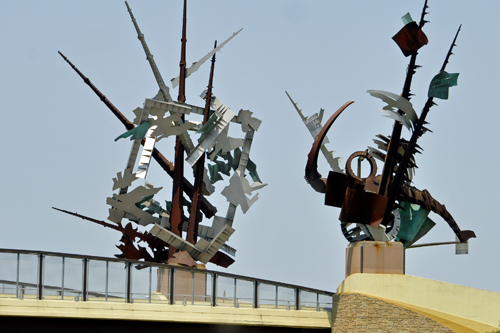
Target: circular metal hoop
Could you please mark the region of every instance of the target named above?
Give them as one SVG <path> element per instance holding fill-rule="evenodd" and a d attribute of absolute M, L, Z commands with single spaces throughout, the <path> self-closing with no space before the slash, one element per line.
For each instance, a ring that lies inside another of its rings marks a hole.
<path fill-rule="evenodd" d="M 377 166 L 374 158 L 367 152 L 369 151 L 358 151 L 351 154 L 346 163 L 346 171 L 348 175 L 358 180 L 365 182 L 368 178 L 374 178 L 377 172 Z M 361 157 L 366 158 L 370 165 L 371 170 L 369 176 L 365 178 L 361 178 L 356 175 L 353 171 L 351 167 L 351 165 L 352 161 L 357 157 Z"/>

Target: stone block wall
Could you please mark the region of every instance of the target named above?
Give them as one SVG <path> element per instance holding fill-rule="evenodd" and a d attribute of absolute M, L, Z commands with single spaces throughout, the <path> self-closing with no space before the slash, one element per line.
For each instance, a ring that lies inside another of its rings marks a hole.
<path fill-rule="evenodd" d="M 337 333 L 386 333 L 402 332 L 406 333 L 431 332 L 454 332 L 454 331 L 431 319 L 411 310 L 402 307 L 379 299 L 355 293 L 342 293 L 334 295 L 332 319 L 333 321 L 332 332 Z"/>

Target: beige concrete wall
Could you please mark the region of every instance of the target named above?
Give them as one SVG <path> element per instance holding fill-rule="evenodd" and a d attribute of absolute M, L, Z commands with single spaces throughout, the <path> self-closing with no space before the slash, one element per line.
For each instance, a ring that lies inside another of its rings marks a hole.
<path fill-rule="evenodd" d="M 145 304 L 109 302 L 79 302 L 58 300 L 0 299 L 0 316 L 38 317 L 100 319 L 111 319 L 141 321 L 153 321 L 218 324 L 283 327 L 306 328 L 318 329 L 331 327 L 331 313 L 325 312 L 294 310 L 266 309 L 219 307 L 189 305 Z"/>
<path fill-rule="evenodd" d="M 359 293 L 395 303 L 435 318 L 450 322 L 456 322 L 477 332 L 491 332 L 498 328 L 500 320 L 500 293 L 467 287 L 428 279 L 407 275 L 385 274 L 353 274 L 345 279 L 337 289 L 337 293 Z"/>

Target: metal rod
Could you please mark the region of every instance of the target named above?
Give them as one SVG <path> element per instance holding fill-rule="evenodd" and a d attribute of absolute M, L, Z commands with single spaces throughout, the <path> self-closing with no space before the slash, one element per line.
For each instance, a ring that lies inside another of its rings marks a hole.
<path fill-rule="evenodd" d="M 128 262 L 125 264 L 126 272 L 126 302 L 129 303 L 133 303 L 132 296 L 132 288 L 131 284 L 132 280 L 131 271 L 131 264 L 132 263 Z"/>
<path fill-rule="evenodd" d="M 254 308 L 258 308 L 259 307 L 258 300 L 258 295 L 259 295 L 258 291 L 259 285 L 258 281 L 254 281 L 253 283 L 254 289 L 253 302 L 253 306 Z"/>
<path fill-rule="evenodd" d="M 105 290 L 105 299 L 107 302 L 108 298 L 109 280 L 109 261 L 106 261 L 106 273 Z"/>
<path fill-rule="evenodd" d="M 143 35 L 132 12 L 126 0 L 125 3 L 133 23 L 137 33 L 139 39 L 142 45 L 148 61 L 150 65 L 161 92 L 165 101 L 169 102 L 173 100 L 172 99 L 169 93 L 169 88 L 165 84 L 157 67 L 153 57 L 147 45 Z"/>
<path fill-rule="evenodd" d="M 43 299 L 43 277 L 44 269 L 43 265 L 44 259 L 44 254 L 39 254 L 38 269 L 38 299 L 41 300 Z"/>
<path fill-rule="evenodd" d="M 237 278 L 234 278 L 234 307 L 236 308 L 240 307 L 239 306 L 237 298 Z"/>
<path fill-rule="evenodd" d="M 83 275 L 82 298 L 83 301 L 87 301 L 88 299 L 87 295 L 88 289 L 88 263 L 89 259 L 85 258 L 83 260 Z"/>
<path fill-rule="evenodd" d="M 170 268 L 169 271 L 169 304 L 173 305 L 175 303 L 174 300 L 174 294 L 175 270 L 174 268 Z"/>
<path fill-rule="evenodd" d="M 194 305 L 195 288 L 195 275 L 194 271 L 191 272 L 192 276 L 192 299 L 191 304 Z"/>
<path fill-rule="evenodd" d="M 386 195 L 391 181 L 395 162 L 396 164 L 396 155 L 399 148 L 399 145 L 402 128 L 402 124 L 395 120 L 391 137 L 391 138 L 388 144 L 387 153 L 384 165 L 380 184 L 378 194 L 382 195 Z M 401 96 L 409 101 L 411 94 L 410 90 L 413 76 L 416 72 L 416 60 L 418 53 L 416 50 L 411 56 L 407 71 L 402 93 Z M 425 25 L 426 21 L 425 18 L 427 6 L 427 0 L 426 0 L 423 7 L 419 26 L 421 28 Z M 399 113 L 404 113 L 400 110 L 398 110 Z M 387 216 L 383 219 L 386 220 Z"/>
<path fill-rule="evenodd" d="M 16 298 L 19 298 L 19 286 L 20 268 L 20 255 L 21 254 L 17 253 L 17 263 L 16 280 Z"/>
<path fill-rule="evenodd" d="M 396 199 L 403 181 L 403 177 L 413 152 L 415 149 L 417 140 L 421 136 L 426 117 L 431 107 L 436 104 L 433 101 L 433 97 L 428 97 L 424 107 L 415 127 L 409 143 L 400 162 L 395 176 L 389 187 L 388 194 L 388 200 L 384 216 L 384 220 L 387 221 L 392 213 L 394 203 Z M 456 44 L 456 40 L 460 31 L 460 26 L 449 49 L 440 71 L 444 71 L 451 55 L 453 48 Z M 461 234 L 460 229 L 456 223 L 449 221 L 447 221 L 450 226 L 460 240 L 464 241 L 463 237 Z"/>
<path fill-rule="evenodd" d="M 182 237 L 183 211 L 183 184 L 182 180 L 184 179 L 184 154 L 185 150 L 181 140 L 181 136 L 179 134 L 176 138 L 174 164 L 174 169 L 172 191 L 172 205 L 170 213 L 170 218 L 171 232 L 178 236 Z M 181 45 L 180 76 L 178 102 L 183 103 L 185 102 L 185 83 L 186 61 L 186 15 L 187 17 L 186 10 L 187 5 L 186 0 L 184 0 L 183 21 Z M 172 258 L 177 249 L 170 245 L 168 253 L 168 258 Z M 184 122 L 184 115 L 181 115 L 181 122 Z"/>
<path fill-rule="evenodd" d="M 357 170 L 357 175 L 360 179 L 361 177 L 361 166 L 362 162 L 361 164 L 362 161 L 360 157 L 358 157 Z"/>
<path fill-rule="evenodd" d="M 411 248 L 425 247 L 432 246 L 446 245 L 457 244 L 464 244 L 460 242 L 437 242 L 435 243 L 428 243 L 413 245 L 409 246 L 408 249 Z"/>
<path fill-rule="evenodd" d="M 149 270 L 149 303 L 153 302 L 152 301 L 151 299 L 152 297 L 152 268 L 150 265 Z"/>
<path fill-rule="evenodd" d="M 64 299 L 64 289 L 65 271 L 65 257 L 62 257 L 62 269 L 61 286 L 61 299 Z"/>
<path fill-rule="evenodd" d="M 63 58 L 75 71 L 94 92 L 101 100 L 122 123 L 128 131 L 132 129 L 136 126 L 126 118 L 107 98 L 84 74 L 59 51 L 58 52 Z M 168 174 L 174 179 L 174 172 L 175 168 L 173 164 L 165 158 L 163 154 L 154 147 L 152 154 L 153 157 L 162 168 Z M 205 197 L 201 197 L 202 203 L 201 209 L 207 218 L 214 216 L 217 210 Z M 193 194 L 193 186 L 187 179 L 183 178 L 183 190 L 190 198 Z M 144 139 L 141 143 L 143 145 L 145 141 Z"/>
<path fill-rule="evenodd" d="M 363 273 L 363 265 L 364 267 L 363 258 L 364 260 L 363 256 L 364 252 L 363 254 L 363 246 L 361 246 L 360 251 L 360 273 Z"/>
<path fill-rule="evenodd" d="M 192 196 L 190 213 L 186 238 L 187 241 L 195 244 L 197 240 L 200 216 L 201 203 L 203 184 L 205 165 L 205 155 L 204 153 L 196 163 L 194 169 L 195 176 L 193 196 Z M 212 94 L 215 59 L 215 53 L 212 57 L 211 67 L 208 85 L 207 95 L 204 112 L 204 116 L 202 124 L 206 124 L 210 115 L 210 106 L 212 99 Z M 214 49 L 217 47 L 217 41 L 215 41 Z"/>
<path fill-rule="evenodd" d="M 211 306 L 216 306 L 217 304 L 216 300 L 217 294 L 217 275 L 216 273 L 212 273 L 212 293 Z"/>
<path fill-rule="evenodd" d="M 300 310 L 300 290 L 299 288 L 295 288 L 295 310 Z"/>
<path fill-rule="evenodd" d="M 278 306 L 278 286 L 276 286 L 275 291 L 275 307 L 277 310 Z"/>

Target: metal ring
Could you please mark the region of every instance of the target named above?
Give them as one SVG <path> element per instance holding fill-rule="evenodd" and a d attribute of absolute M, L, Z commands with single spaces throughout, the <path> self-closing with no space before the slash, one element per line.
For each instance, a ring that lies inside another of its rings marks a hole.
<path fill-rule="evenodd" d="M 357 151 L 352 154 L 348 159 L 346 163 L 346 171 L 348 175 L 358 180 L 365 182 L 368 178 L 374 178 L 377 172 L 377 165 L 373 157 L 367 152 L 369 151 Z M 361 178 L 356 175 L 353 171 L 351 167 L 351 165 L 352 161 L 357 157 L 363 157 L 367 159 L 370 165 L 371 169 L 369 176 L 365 178 Z"/>

